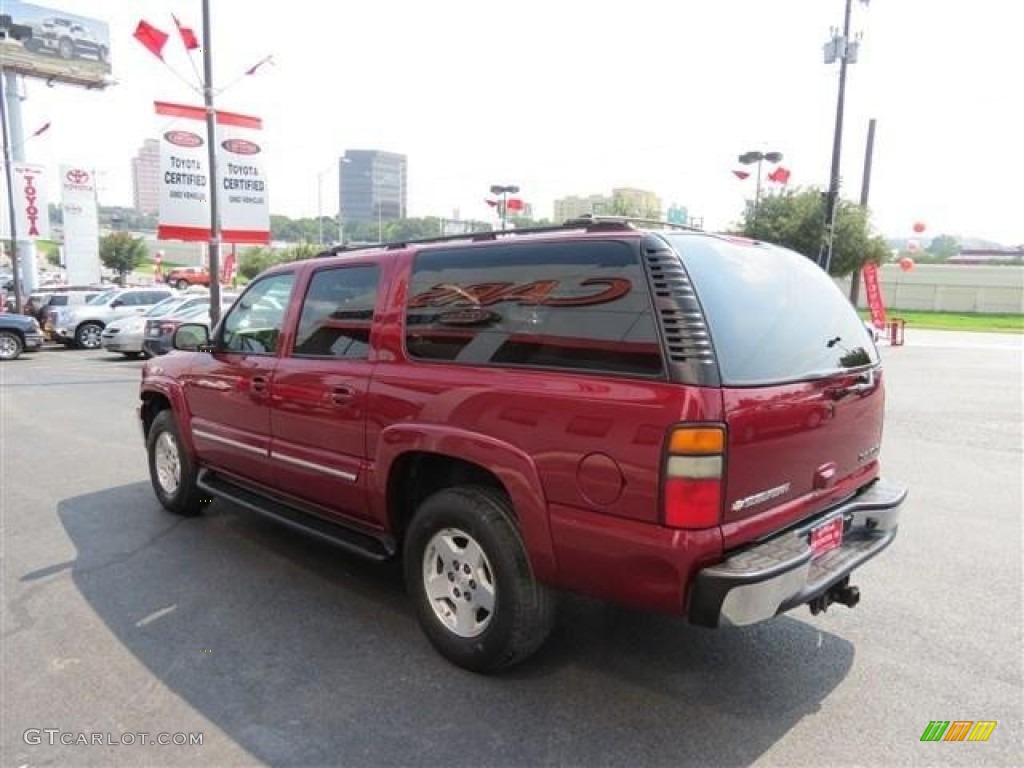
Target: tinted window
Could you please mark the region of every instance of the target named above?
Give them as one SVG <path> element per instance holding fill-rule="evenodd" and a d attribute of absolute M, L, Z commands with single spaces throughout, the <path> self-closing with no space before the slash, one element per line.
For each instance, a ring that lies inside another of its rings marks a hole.
<path fill-rule="evenodd" d="M 376 266 L 353 266 L 320 270 L 314 274 L 304 301 L 295 342 L 294 355 L 363 359 L 368 356 L 370 331 L 377 298 L 378 270 Z"/>
<path fill-rule="evenodd" d="M 878 362 L 877 351 L 858 315 L 838 287 L 815 263 L 795 252 L 773 246 L 739 244 L 715 238 L 668 234 L 690 275 L 709 324 L 724 385 L 745 385 L 776 383 L 823 377 L 847 369 L 869 365 Z"/>
<path fill-rule="evenodd" d="M 292 272 L 270 276 L 257 281 L 240 297 L 225 317 L 221 332 L 221 348 L 228 351 L 235 351 L 253 354 L 274 354 L 282 326 L 294 278 Z M 195 308 L 200 313 L 203 308 Z"/>
<path fill-rule="evenodd" d="M 636 253 L 626 243 L 606 241 L 560 243 L 521 243 L 452 250 L 427 250 L 416 255 L 406 319 L 406 345 L 410 357 L 432 360 L 449 360 L 470 364 L 522 365 L 652 375 L 662 373 L 662 362 L 644 273 Z"/>
<path fill-rule="evenodd" d="M 56 295 L 49 298 L 48 305 L 52 307 L 67 306 L 69 302 L 69 297 L 66 295 Z"/>

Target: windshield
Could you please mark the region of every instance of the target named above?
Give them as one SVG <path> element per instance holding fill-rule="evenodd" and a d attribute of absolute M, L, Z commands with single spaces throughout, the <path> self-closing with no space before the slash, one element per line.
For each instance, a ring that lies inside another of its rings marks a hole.
<path fill-rule="evenodd" d="M 675 247 L 691 277 L 710 329 L 724 384 L 736 386 L 772 384 L 827 377 L 836 373 L 878 363 L 878 353 L 862 321 L 838 287 L 815 263 L 794 251 L 766 244 L 744 244 L 713 237 L 666 233 L 665 238 Z"/>
<path fill-rule="evenodd" d="M 93 306 L 106 304 L 111 299 L 120 292 L 117 290 L 112 290 L 99 294 L 87 302 L 87 304 Z"/>
<path fill-rule="evenodd" d="M 169 297 L 156 304 L 143 314 L 147 317 L 162 317 L 170 313 L 182 304 L 184 300 L 179 297 Z"/>

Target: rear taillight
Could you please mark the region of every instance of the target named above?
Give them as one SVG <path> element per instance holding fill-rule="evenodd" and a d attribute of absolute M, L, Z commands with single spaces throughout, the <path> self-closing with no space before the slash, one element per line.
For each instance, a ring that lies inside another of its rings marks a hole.
<path fill-rule="evenodd" d="M 668 437 L 663 474 L 663 518 L 666 526 L 685 529 L 702 529 L 718 525 L 721 517 L 725 454 L 725 429 L 721 426 L 700 426 L 674 427 Z"/>
<path fill-rule="evenodd" d="M 158 327 L 161 334 L 172 334 L 176 329 L 179 323 L 173 322 L 165 322 L 160 323 Z"/>

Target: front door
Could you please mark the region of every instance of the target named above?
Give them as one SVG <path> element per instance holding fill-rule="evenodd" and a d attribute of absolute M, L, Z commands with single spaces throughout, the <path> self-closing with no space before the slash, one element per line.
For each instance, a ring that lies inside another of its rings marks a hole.
<path fill-rule="evenodd" d="M 269 486 L 273 485 L 272 468 L 269 459 L 270 433 L 269 399 L 271 383 L 277 359 L 277 348 L 294 279 L 293 273 L 278 273 L 254 282 L 225 317 L 214 337 L 212 353 L 198 353 L 185 379 L 185 393 L 191 418 L 191 430 L 200 460 L 203 465 L 248 481 Z"/>
<path fill-rule="evenodd" d="M 373 366 L 371 355 L 371 331 L 378 292 L 379 268 L 371 264 L 321 268 L 312 273 L 302 305 L 293 347 L 281 356 L 273 379 L 270 407 L 272 437 L 271 454 L 280 491 L 321 508 L 328 514 L 364 519 L 368 517 L 365 471 L 367 464 L 366 442 L 367 394 Z"/>

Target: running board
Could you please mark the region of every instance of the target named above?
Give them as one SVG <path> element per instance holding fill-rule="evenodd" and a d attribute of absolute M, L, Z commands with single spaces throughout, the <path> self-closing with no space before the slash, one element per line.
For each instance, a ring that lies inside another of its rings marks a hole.
<path fill-rule="evenodd" d="M 342 549 L 377 562 L 382 562 L 393 558 L 396 552 L 394 541 L 390 538 L 363 532 L 347 526 L 329 521 L 282 499 L 242 485 L 209 470 L 202 470 L 196 484 L 207 493 L 263 515 L 294 529 L 317 538 Z"/>

